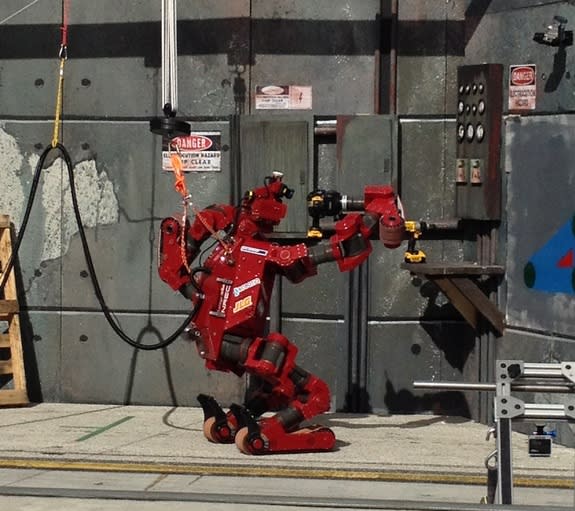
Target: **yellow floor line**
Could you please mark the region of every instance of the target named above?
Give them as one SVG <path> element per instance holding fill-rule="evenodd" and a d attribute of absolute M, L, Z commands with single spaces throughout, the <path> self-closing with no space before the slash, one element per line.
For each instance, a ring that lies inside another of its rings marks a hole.
<path fill-rule="evenodd" d="M 0 459 L 0 468 L 50 470 L 65 470 L 146 473 L 237 476 L 324 479 L 360 480 L 425 483 L 476 485 L 486 486 L 486 476 L 467 474 L 420 472 L 383 471 L 342 469 L 291 468 L 287 467 L 247 465 L 174 464 L 158 463 L 142 463 L 29 459 Z M 514 486 L 524 487 L 564 489 L 574 489 L 574 483 L 571 479 L 532 477 L 514 477 Z"/>

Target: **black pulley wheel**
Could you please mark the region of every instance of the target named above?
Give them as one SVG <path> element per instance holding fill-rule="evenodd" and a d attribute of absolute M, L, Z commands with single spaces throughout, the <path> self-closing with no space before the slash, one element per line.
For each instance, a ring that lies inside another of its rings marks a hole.
<path fill-rule="evenodd" d="M 189 123 L 177 119 L 172 117 L 165 117 L 163 118 L 155 118 L 150 121 L 150 130 L 152 133 L 170 138 L 181 136 L 189 135 L 191 131 L 191 127 Z"/>

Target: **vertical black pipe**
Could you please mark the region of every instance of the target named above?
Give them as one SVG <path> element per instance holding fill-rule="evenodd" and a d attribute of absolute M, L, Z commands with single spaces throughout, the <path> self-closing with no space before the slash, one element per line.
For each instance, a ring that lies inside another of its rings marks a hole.
<path fill-rule="evenodd" d="M 348 273 L 348 289 L 345 319 L 348 336 L 348 380 L 346 402 L 346 411 L 354 413 L 364 413 L 372 411 L 367 387 L 368 381 L 368 333 L 367 329 L 369 278 L 368 264 L 366 263 Z"/>
<path fill-rule="evenodd" d="M 368 328 L 369 286 L 369 261 L 367 261 L 358 268 L 360 280 L 359 293 L 358 335 L 359 335 L 358 343 L 359 349 L 358 366 L 358 408 L 357 412 L 364 413 L 371 412 L 371 407 L 368 390 L 368 377 L 369 357 L 368 334 Z"/>
<path fill-rule="evenodd" d="M 512 504 L 513 485 L 512 474 L 511 441 L 511 419 L 498 418 L 498 425 L 497 437 L 498 449 L 498 484 L 497 489 L 499 504 Z"/>

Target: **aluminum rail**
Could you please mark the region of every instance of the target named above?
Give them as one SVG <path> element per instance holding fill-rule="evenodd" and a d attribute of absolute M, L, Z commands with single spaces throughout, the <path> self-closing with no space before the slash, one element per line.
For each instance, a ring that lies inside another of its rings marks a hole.
<path fill-rule="evenodd" d="M 538 419 L 545 420 L 566 420 L 571 421 L 572 417 L 566 413 L 567 405 L 559 404 L 550 404 L 528 403 L 524 403 L 524 412 L 518 420 L 534 420 Z"/>
<path fill-rule="evenodd" d="M 523 369 L 522 377 L 539 378 L 562 378 L 563 376 L 561 365 L 556 363 L 525 363 Z"/>
<path fill-rule="evenodd" d="M 178 108 L 178 85 L 177 62 L 177 0 L 163 0 L 162 4 L 161 19 L 162 57 L 162 109 L 167 108 L 168 104 L 171 112 L 175 113 Z"/>
<path fill-rule="evenodd" d="M 427 389 L 442 390 L 465 391 L 496 391 L 496 383 L 474 383 L 452 382 L 441 382 L 419 381 L 413 381 L 413 389 Z M 511 382 L 511 387 L 512 391 L 525 392 L 567 393 L 575 392 L 575 384 L 571 383 L 543 384 L 539 384 L 519 383 Z"/>

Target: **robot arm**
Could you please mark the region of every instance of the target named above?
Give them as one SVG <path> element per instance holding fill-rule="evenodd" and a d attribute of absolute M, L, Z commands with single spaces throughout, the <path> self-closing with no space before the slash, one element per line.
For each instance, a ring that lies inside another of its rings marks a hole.
<path fill-rule="evenodd" d="M 220 205 L 218 206 L 210 206 L 197 213 L 192 224 L 187 223 L 183 226 L 181 221 L 173 217 L 166 218 L 162 221 L 160 229 L 159 264 L 158 270 L 160 278 L 174 289 L 179 291 L 189 298 L 189 289 L 192 278 L 188 270 L 189 266 L 198 255 L 202 243 L 210 237 L 213 233 L 227 228 L 234 223 L 235 207 L 228 205 Z"/>
<path fill-rule="evenodd" d="M 317 221 L 319 217 L 330 215 L 343 217 L 335 222 L 335 232 L 329 240 L 309 249 L 312 262 L 316 265 L 327 261 L 336 261 L 340 271 L 348 271 L 358 266 L 368 258 L 372 250 L 370 239 L 375 233 L 387 248 L 397 248 L 403 240 L 405 231 L 405 224 L 396 194 L 390 186 L 367 186 L 364 190 L 364 201 L 351 199 L 334 192 L 315 191 L 308 195 L 308 209 L 314 220 L 314 225 L 319 225 Z M 329 198 L 325 210 L 327 214 L 322 213 L 322 193 Z M 344 209 L 363 210 L 363 213 L 356 212 L 343 215 Z"/>
<path fill-rule="evenodd" d="M 267 259 L 276 265 L 280 274 L 284 276 L 292 283 L 298 283 L 309 277 L 313 276 L 317 274 L 317 264 L 311 255 L 310 248 L 304 243 L 299 243 L 295 245 L 281 246 L 276 246 L 271 249 Z"/>

